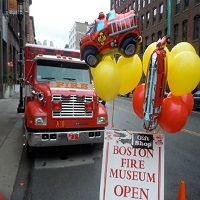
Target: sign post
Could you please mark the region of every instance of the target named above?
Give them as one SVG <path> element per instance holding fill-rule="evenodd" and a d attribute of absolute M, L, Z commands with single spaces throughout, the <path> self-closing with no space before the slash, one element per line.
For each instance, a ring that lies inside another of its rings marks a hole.
<path fill-rule="evenodd" d="M 101 178 L 100 196 L 100 200 L 108 200 L 112 199 L 115 200 L 130 200 L 130 199 L 134 200 L 138 199 L 147 200 L 164 200 L 164 134 L 148 134 L 140 132 L 126 131 L 106 130 L 105 135 L 103 155 Z"/>

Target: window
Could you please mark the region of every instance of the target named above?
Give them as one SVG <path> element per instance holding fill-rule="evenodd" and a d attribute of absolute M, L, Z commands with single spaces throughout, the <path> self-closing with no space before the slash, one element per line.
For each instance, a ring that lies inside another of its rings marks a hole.
<path fill-rule="evenodd" d="M 176 14 L 178 14 L 180 11 L 180 0 L 176 0 L 175 13 Z"/>
<path fill-rule="evenodd" d="M 124 0 L 120 0 L 120 1 L 121 6 L 124 2 Z"/>
<path fill-rule="evenodd" d="M 143 32 L 144 28 L 144 15 L 142 15 L 141 18 L 141 29 Z"/>
<path fill-rule="evenodd" d="M 169 29 L 165 28 L 165 36 L 168 36 L 168 30 Z"/>
<path fill-rule="evenodd" d="M 158 40 L 162 38 L 162 31 L 158 31 Z"/>
<path fill-rule="evenodd" d="M 196 0 L 196 4 L 200 4 L 200 0 Z"/>
<path fill-rule="evenodd" d="M 132 6 L 134 10 L 136 9 L 135 2 L 134 0 Z"/>
<path fill-rule="evenodd" d="M 175 24 L 174 27 L 174 44 L 175 46 L 178 42 L 178 24 Z"/>
<path fill-rule="evenodd" d="M 3 12 L 5 15 L 6 11 L 8 11 L 8 4 L 6 0 L 3 0 Z"/>
<path fill-rule="evenodd" d="M 113 2 L 111 7 L 113 11 L 114 8 L 115 10 L 115 6 Z M 116 6 L 117 6 L 117 5 L 116 4 Z"/>
<path fill-rule="evenodd" d="M 143 54 L 144 53 L 143 48 L 143 41 L 140 45 L 140 54 Z"/>
<path fill-rule="evenodd" d="M 156 21 L 156 12 L 157 12 L 156 8 L 153 8 L 153 18 L 152 25 L 155 25 Z"/>
<path fill-rule="evenodd" d="M 189 0 L 184 0 L 184 10 L 188 9 L 189 5 Z"/>
<path fill-rule="evenodd" d="M 151 37 L 152 43 L 156 41 L 155 34 L 154 32 Z"/>
<path fill-rule="evenodd" d="M 163 4 L 160 4 L 159 9 L 159 22 L 161 22 L 163 17 Z"/>
<path fill-rule="evenodd" d="M 67 62 L 54 61 L 44 60 L 38 60 L 37 63 L 37 71 L 36 73 L 37 77 L 37 81 L 45 82 L 56 81 L 68 81 L 77 82 L 90 83 L 90 75 L 88 66 L 86 64 L 82 64 Z"/>
<path fill-rule="evenodd" d="M 140 11 L 140 0 L 138 0 L 138 11 Z"/>
<path fill-rule="evenodd" d="M 187 28 L 188 22 L 186 19 L 184 22 L 183 20 L 182 29 L 182 41 L 185 41 L 183 42 L 187 41 Z"/>
<path fill-rule="evenodd" d="M 147 4 L 150 4 L 150 0 L 147 0 Z"/>
<path fill-rule="evenodd" d="M 146 14 L 146 29 L 150 28 L 149 27 L 149 24 L 150 14 L 148 11 Z"/>
<path fill-rule="evenodd" d="M 128 9 L 130 12 L 131 8 L 131 5 L 129 4 Z"/>
<path fill-rule="evenodd" d="M 104 29 L 105 25 L 104 27 L 104 21 L 103 20 L 98 22 L 97 21 L 96 27 L 96 31 L 100 31 L 100 30 Z"/>
<path fill-rule="evenodd" d="M 117 18 L 116 17 L 116 12 L 113 10 L 109 12 L 107 16 L 109 21 L 110 20 Z"/>
<path fill-rule="evenodd" d="M 146 37 L 145 38 L 145 48 L 147 48 L 149 44 L 149 40 L 148 36 Z"/>
<path fill-rule="evenodd" d="M 144 9 L 145 5 L 145 0 L 142 0 L 142 6 Z"/>
<path fill-rule="evenodd" d="M 194 17 L 194 30 L 193 39 L 195 40 L 196 39 L 200 39 L 200 15 L 198 15 Z"/>

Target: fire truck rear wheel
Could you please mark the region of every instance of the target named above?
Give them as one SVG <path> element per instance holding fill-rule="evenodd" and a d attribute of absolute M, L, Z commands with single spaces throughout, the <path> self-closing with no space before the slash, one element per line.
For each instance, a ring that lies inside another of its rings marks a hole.
<path fill-rule="evenodd" d="M 87 65 L 89 65 L 91 67 L 96 67 L 99 63 L 101 60 L 101 56 L 100 58 L 99 53 L 97 50 L 90 48 L 92 49 L 88 48 L 84 51 L 84 55 L 83 57 Z"/>
<path fill-rule="evenodd" d="M 120 50 L 123 56 L 126 57 L 130 57 L 136 54 L 137 52 L 137 45 L 138 47 L 137 42 L 132 38 L 134 37 L 128 37 L 130 38 L 125 38 L 122 42 L 120 46 Z"/>

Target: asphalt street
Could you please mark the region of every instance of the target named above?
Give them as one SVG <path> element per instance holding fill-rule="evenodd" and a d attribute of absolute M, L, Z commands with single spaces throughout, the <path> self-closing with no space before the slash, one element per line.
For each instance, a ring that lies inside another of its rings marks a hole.
<path fill-rule="evenodd" d="M 0 114 L 1 112 L 0 118 L 0 200 L 4 199 L 1 196 L 2 194 L 7 200 L 9 200 L 12 193 L 17 174 L 22 152 L 23 146 L 23 131 L 22 133 L 23 127 L 23 114 L 17 113 L 17 109 L 19 102 L 19 85 L 15 85 L 15 91 L 13 95 L 7 99 L 0 99 Z"/>

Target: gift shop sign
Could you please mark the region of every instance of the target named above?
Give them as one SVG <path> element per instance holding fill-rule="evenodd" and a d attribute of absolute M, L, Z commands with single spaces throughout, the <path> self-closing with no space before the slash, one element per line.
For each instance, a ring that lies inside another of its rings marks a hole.
<path fill-rule="evenodd" d="M 136 133 L 133 131 L 124 131 L 106 130 L 105 134 L 103 156 L 101 178 L 100 196 L 100 200 L 146 200 L 164 200 L 164 134 L 148 134 Z"/>

